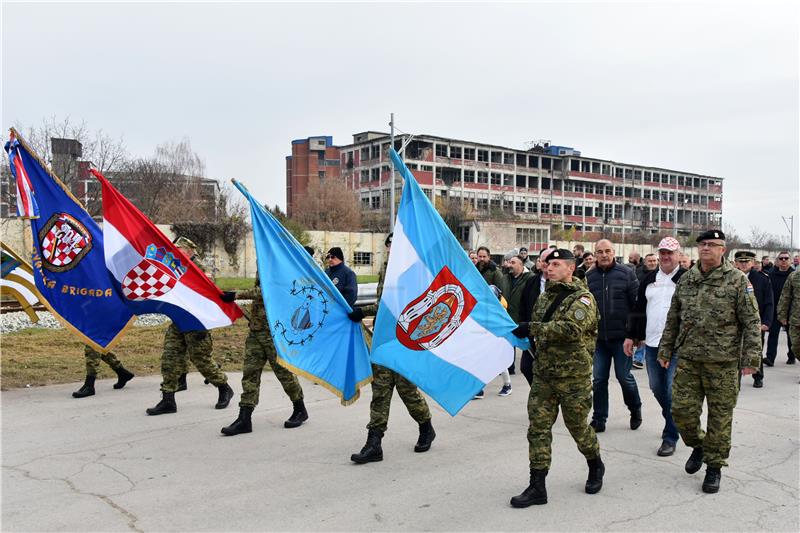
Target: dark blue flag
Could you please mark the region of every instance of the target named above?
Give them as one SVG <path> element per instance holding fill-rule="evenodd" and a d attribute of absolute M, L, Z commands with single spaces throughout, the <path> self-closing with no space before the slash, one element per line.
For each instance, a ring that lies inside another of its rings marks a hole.
<path fill-rule="evenodd" d="M 51 173 L 13 129 L 12 139 L 5 147 L 18 172 L 22 167 L 37 201 L 39 218 L 30 218 L 32 237 L 32 262 L 35 284 L 53 315 L 89 345 L 99 351 L 106 353 L 119 338 L 133 318 L 118 290 L 112 282 L 105 264 L 102 230 L 58 178 Z"/>

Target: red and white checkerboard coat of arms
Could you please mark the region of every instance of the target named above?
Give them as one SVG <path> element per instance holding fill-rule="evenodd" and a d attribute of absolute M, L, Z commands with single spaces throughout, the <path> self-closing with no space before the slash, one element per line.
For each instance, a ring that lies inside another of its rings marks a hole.
<path fill-rule="evenodd" d="M 152 244 L 147 247 L 145 257 L 126 274 L 122 282 L 122 292 L 129 300 L 142 301 L 162 296 L 174 288 L 180 278 L 186 271 L 186 267 L 182 266 L 179 259 L 175 258 L 172 253 Z"/>
<path fill-rule="evenodd" d="M 396 329 L 397 340 L 407 348 L 418 351 L 433 349 L 445 342 L 464 322 L 476 304 L 476 300 L 466 288 L 453 274 L 446 265 L 437 275 L 426 290 L 406 306 L 398 317 Z"/>
<path fill-rule="evenodd" d="M 41 229 L 39 235 L 40 246 L 44 267 L 51 271 L 62 272 L 74 268 L 78 263 L 92 248 L 92 235 L 84 225 L 74 217 L 66 212 L 55 213 Z"/>

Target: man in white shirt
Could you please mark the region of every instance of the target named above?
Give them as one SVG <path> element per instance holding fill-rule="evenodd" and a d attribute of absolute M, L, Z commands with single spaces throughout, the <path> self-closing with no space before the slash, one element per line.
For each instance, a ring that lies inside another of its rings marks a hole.
<path fill-rule="evenodd" d="M 661 408 L 666 423 L 662 433 L 662 443 L 657 452 L 658 456 L 669 456 L 674 453 L 679 434 L 671 415 L 672 391 L 672 384 L 677 363 L 677 354 L 673 354 L 668 368 L 662 368 L 657 361 L 658 349 L 673 295 L 677 282 L 686 270 L 679 265 L 680 245 L 673 237 L 665 237 L 658 245 L 659 268 L 643 277 L 639 287 L 637 301 L 629 317 L 623 349 L 628 356 L 632 355 L 635 348 L 644 342 L 645 348 L 645 357 L 650 387 Z"/>

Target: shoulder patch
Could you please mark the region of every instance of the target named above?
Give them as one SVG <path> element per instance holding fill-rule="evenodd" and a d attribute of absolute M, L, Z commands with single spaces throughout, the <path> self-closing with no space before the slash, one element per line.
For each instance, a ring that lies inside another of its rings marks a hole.
<path fill-rule="evenodd" d="M 578 301 L 579 301 L 585 305 L 587 306 L 591 306 L 591 299 L 587 296 L 583 296 L 581 297 L 580 297 Z"/>
<path fill-rule="evenodd" d="M 747 294 L 748 293 L 753 293 L 754 291 L 754 289 L 751 283 L 749 282 L 748 282 L 745 290 Z"/>
<path fill-rule="evenodd" d="M 573 313 L 574 318 L 579 321 L 581 321 L 585 320 L 587 315 L 585 310 L 581 308 L 577 308 Z"/>

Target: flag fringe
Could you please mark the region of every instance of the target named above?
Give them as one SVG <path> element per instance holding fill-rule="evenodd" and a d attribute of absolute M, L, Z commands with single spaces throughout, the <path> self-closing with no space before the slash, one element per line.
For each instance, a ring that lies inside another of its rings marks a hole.
<path fill-rule="evenodd" d="M 348 406 L 354 404 L 360 397 L 360 388 L 372 382 L 373 378 L 371 375 L 362 381 L 355 384 L 355 393 L 353 397 L 349 399 L 345 399 L 341 390 L 315 375 L 308 372 L 287 362 L 287 361 L 279 356 L 276 357 L 279 364 L 296 375 L 304 377 L 309 380 L 322 386 L 338 397 L 343 406 Z"/>

